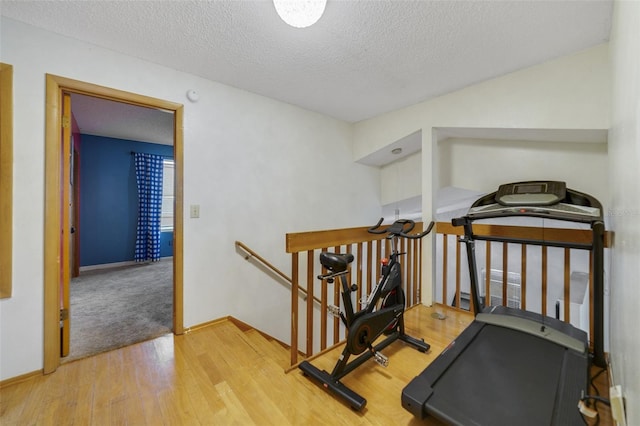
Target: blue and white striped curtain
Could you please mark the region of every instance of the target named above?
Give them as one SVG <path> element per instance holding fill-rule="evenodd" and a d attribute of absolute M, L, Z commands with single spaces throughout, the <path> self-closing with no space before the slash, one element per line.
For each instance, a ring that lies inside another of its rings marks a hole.
<path fill-rule="evenodd" d="M 143 153 L 134 153 L 138 196 L 138 217 L 134 260 L 137 262 L 156 261 L 160 260 L 161 213 L 163 180 L 163 157 L 158 155 Z"/>

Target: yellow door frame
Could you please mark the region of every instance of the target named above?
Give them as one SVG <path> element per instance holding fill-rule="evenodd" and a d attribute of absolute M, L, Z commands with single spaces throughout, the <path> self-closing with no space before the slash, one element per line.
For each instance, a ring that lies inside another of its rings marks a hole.
<path fill-rule="evenodd" d="M 144 107 L 173 111 L 174 118 L 175 194 L 173 280 L 174 285 L 173 298 L 173 330 L 175 334 L 184 334 L 183 319 L 183 105 L 155 98 L 145 96 L 58 76 L 46 74 L 45 172 L 44 274 L 44 353 L 43 372 L 47 374 L 55 371 L 60 363 L 60 301 L 61 241 L 62 235 L 60 231 L 61 217 L 61 161 L 62 101 L 63 93 L 77 93 Z M 63 258 L 69 258 L 67 252 Z"/>

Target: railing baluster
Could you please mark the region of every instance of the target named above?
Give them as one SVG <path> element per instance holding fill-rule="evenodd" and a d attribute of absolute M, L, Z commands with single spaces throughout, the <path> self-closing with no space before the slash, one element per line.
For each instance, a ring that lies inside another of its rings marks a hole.
<path fill-rule="evenodd" d="M 420 304 L 420 299 L 421 295 L 420 291 L 420 287 L 418 284 L 420 281 L 420 275 L 418 275 L 420 272 L 420 260 L 422 253 L 422 248 L 419 240 L 413 240 L 413 291 L 414 297 L 412 305 Z"/>
<path fill-rule="evenodd" d="M 443 243 L 443 247 L 442 251 L 443 255 L 442 264 L 442 303 L 447 305 L 447 288 L 448 266 L 448 235 L 443 233 L 442 237 Z"/>
<path fill-rule="evenodd" d="M 526 290 L 527 274 L 527 245 L 522 243 L 521 248 L 521 309 L 526 310 L 526 294 L 527 288 Z"/>
<path fill-rule="evenodd" d="M 460 265 L 461 255 L 461 242 L 456 243 L 456 288 L 454 297 L 456 302 L 455 306 L 460 309 L 461 308 L 460 301 L 460 297 L 461 275 Z"/>
<path fill-rule="evenodd" d="M 418 290 L 419 302 L 421 302 L 422 292 L 422 287 L 421 283 L 422 275 L 422 250 L 423 248 L 422 243 L 422 239 L 417 241 L 418 251 L 417 258 L 419 261 L 417 263 L 416 286 Z"/>
<path fill-rule="evenodd" d="M 486 258 L 485 267 L 485 305 L 490 307 L 491 303 L 490 281 L 491 277 L 491 245 L 492 243 L 486 240 L 485 245 Z"/>
<path fill-rule="evenodd" d="M 320 342 L 320 350 L 324 350 L 327 346 L 327 342 L 328 338 L 327 333 L 327 317 L 328 295 L 328 287 L 327 280 L 322 280 L 321 285 L 321 300 L 320 315 L 321 319 L 320 326 L 320 331 L 321 335 Z M 322 267 L 322 274 L 326 274 L 327 271 L 326 268 Z M 326 247 L 321 249 L 321 251 L 327 251 L 328 249 Z"/>
<path fill-rule="evenodd" d="M 380 259 L 382 258 L 382 249 L 383 241 L 385 240 L 377 240 L 376 249 L 376 261 L 374 262 L 376 266 L 376 281 L 377 283 L 380 279 L 381 273 L 380 263 Z"/>
<path fill-rule="evenodd" d="M 564 322 L 570 322 L 570 249 L 565 247 L 564 254 Z"/>
<path fill-rule="evenodd" d="M 314 294 L 314 276 L 314 250 L 307 250 L 307 294 L 308 294 L 306 306 L 307 327 L 306 328 L 306 355 L 307 357 L 313 354 L 313 333 L 314 315 L 313 308 L 314 298 L 312 297 Z"/>
<path fill-rule="evenodd" d="M 508 266 L 508 243 L 504 242 L 502 246 L 503 253 L 502 266 L 502 294 L 503 306 L 508 306 L 508 286 L 507 282 L 508 270 L 507 272 Z"/>
<path fill-rule="evenodd" d="M 291 366 L 297 363 L 298 343 L 298 270 L 298 253 L 292 253 L 292 280 L 291 303 L 291 332 L 290 355 Z"/>
<path fill-rule="evenodd" d="M 411 241 L 407 241 L 403 239 L 402 244 L 403 247 L 407 246 L 406 247 L 404 259 L 404 275 L 402 278 L 403 282 L 406 301 L 411 307 L 412 303 L 414 297 L 413 282 L 413 277 L 411 274 L 411 268 L 413 261 L 411 257 Z"/>
<path fill-rule="evenodd" d="M 356 304 L 358 304 L 361 299 L 362 295 L 363 274 L 362 267 L 362 255 L 363 245 L 360 241 L 357 245 L 357 254 L 356 258 L 357 276 L 356 283 L 357 287 L 356 296 Z M 356 308 L 357 311 L 357 305 Z"/>
<path fill-rule="evenodd" d="M 339 318 L 334 316 L 333 319 L 333 344 L 337 344 L 340 340 L 339 331 L 340 333 L 340 327 Z M 340 280 L 336 279 L 333 284 L 334 290 L 334 303 L 333 301 L 334 306 L 340 306 Z M 334 249 L 334 253 L 341 253 L 341 248 L 337 245 Z"/>
<path fill-rule="evenodd" d="M 373 265 L 373 241 L 367 241 L 367 279 L 366 294 L 368 295 L 371 291 L 374 274 Z"/>

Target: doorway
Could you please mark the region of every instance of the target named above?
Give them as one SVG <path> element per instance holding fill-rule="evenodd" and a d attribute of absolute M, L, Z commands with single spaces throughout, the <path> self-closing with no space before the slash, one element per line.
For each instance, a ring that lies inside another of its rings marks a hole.
<path fill-rule="evenodd" d="M 69 345 L 67 350 L 63 347 L 61 362 L 64 363 L 154 338 L 172 332 L 173 311 L 172 306 L 174 158 L 174 112 L 127 104 L 72 92 L 71 96 L 71 176 L 69 217 L 71 221 L 69 307 Z M 135 154 L 162 158 L 162 199 L 155 203 L 160 223 L 160 238 L 153 247 L 157 252 L 154 260 L 136 258 L 135 242 L 140 240 L 137 227 L 150 225 L 144 221 L 139 224 L 139 193 Z"/>
<path fill-rule="evenodd" d="M 183 274 L 182 240 L 183 236 L 183 154 L 183 105 L 175 103 L 52 75 L 46 75 L 46 124 L 45 147 L 45 205 L 44 266 L 44 373 L 54 372 L 60 363 L 60 349 L 64 336 L 60 326 L 64 313 L 60 305 L 61 296 L 64 292 L 64 283 L 61 272 L 63 266 L 60 259 L 69 259 L 70 253 L 69 245 L 62 242 L 69 241 L 70 227 L 62 221 L 62 203 L 60 195 L 68 185 L 60 159 L 62 150 L 60 135 L 67 119 L 63 119 L 63 94 L 82 94 L 123 103 L 173 112 L 174 122 L 174 149 L 175 173 L 173 257 L 173 330 L 175 334 L 183 334 L 182 278 Z"/>

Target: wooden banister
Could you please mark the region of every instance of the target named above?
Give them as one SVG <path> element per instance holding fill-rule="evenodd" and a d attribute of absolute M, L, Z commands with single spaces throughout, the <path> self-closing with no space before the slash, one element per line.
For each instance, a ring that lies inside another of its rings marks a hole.
<path fill-rule="evenodd" d="M 548 250 L 547 243 L 550 248 L 559 242 L 569 243 L 587 249 L 593 242 L 593 231 L 589 229 L 548 228 L 486 224 L 473 224 L 473 234 L 481 237 L 496 237 L 503 238 L 509 242 L 492 241 L 488 238 L 485 242 L 485 280 L 481 284 L 484 288 L 485 299 L 491 296 L 491 270 L 493 250 L 502 249 L 501 265 L 502 269 L 501 290 L 502 304 L 506 305 L 508 298 L 508 251 L 510 246 L 520 244 L 520 308 L 524 310 L 533 308 L 527 305 L 527 294 L 530 290 L 531 282 L 527 280 L 527 274 L 532 271 L 527 262 L 527 248 L 538 244 L 518 241 L 531 240 L 541 241 L 539 271 L 540 277 L 539 288 L 541 305 L 532 309 L 539 309 L 542 315 L 554 315 L 547 310 L 548 298 L 550 291 L 549 262 L 562 262 L 562 272 L 557 281 L 563 286 L 559 294 L 562 298 L 563 316 L 559 319 L 570 323 L 571 315 L 571 252 L 575 249 L 564 247 L 561 255 L 552 255 L 550 250 L 561 250 L 557 248 Z M 462 227 L 455 227 L 447 222 L 437 222 L 435 227 L 437 236 L 436 253 L 442 253 L 442 261 L 434 266 L 442 270 L 437 286 L 441 286 L 441 291 L 434 293 L 437 302 L 450 306 L 453 300 L 447 300 L 451 286 L 455 288 L 453 301 L 454 309 L 461 309 L 460 298 L 461 292 L 460 267 L 460 247 L 462 243 L 456 240 L 465 233 Z M 588 271 L 589 317 L 589 332 L 592 339 L 594 335 L 594 305 L 593 254 L 590 250 Z M 612 232 L 604 231 L 604 247 L 609 249 L 613 240 Z M 450 245 L 449 236 L 455 236 L 455 261 L 448 254 Z M 455 262 L 455 283 L 449 283 L 450 277 L 448 270 L 450 261 Z M 489 305 L 490 300 L 484 302 Z"/>
<path fill-rule="evenodd" d="M 373 234 L 368 232 L 369 227 L 350 228 L 286 234 L 286 252 L 292 255 L 292 289 L 303 289 L 305 280 L 307 291 L 314 295 L 314 287 L 318 287 L 313 298 L 320 297 L 319 305 L 311 306 L 308 302 L 302 306 L 292 294 L 291 309 L 291 365 L 297 364 L 300 350 L 304 350 L 304 357 L 309 357 L 344 340 L 345 332 L 339 318 L 327 315 L 327 309 L 330 305 L 341 306 L 340 287 L 337 281 L 330 286 L 326 281 L 316 284 L 318 274 L 323 272 L 315 270 L 319 267 L 316 261 L 321 251 L 332 251 L 338 253 L 350 253 L 355 256 L 347 278 L 349 283 L 354 282 L 357 288 L 353 293 L 354 310 L 359 310 L 359 302 L 371 293 L 374 283 L 380 280 L 380 259 L 384 252 L 388 254 L 391 247 L 385 234 Z M 406 254 L 401 259 L 404 290 L 408 307 L 418 303 L 421 290 L 421 240 L 401 240 L 400 251 Z M 420 233 L 424 225 L 418 221 L 411 233 Z M 299 345 L 299 334 L 305 332 L 304 344 Z"/>

